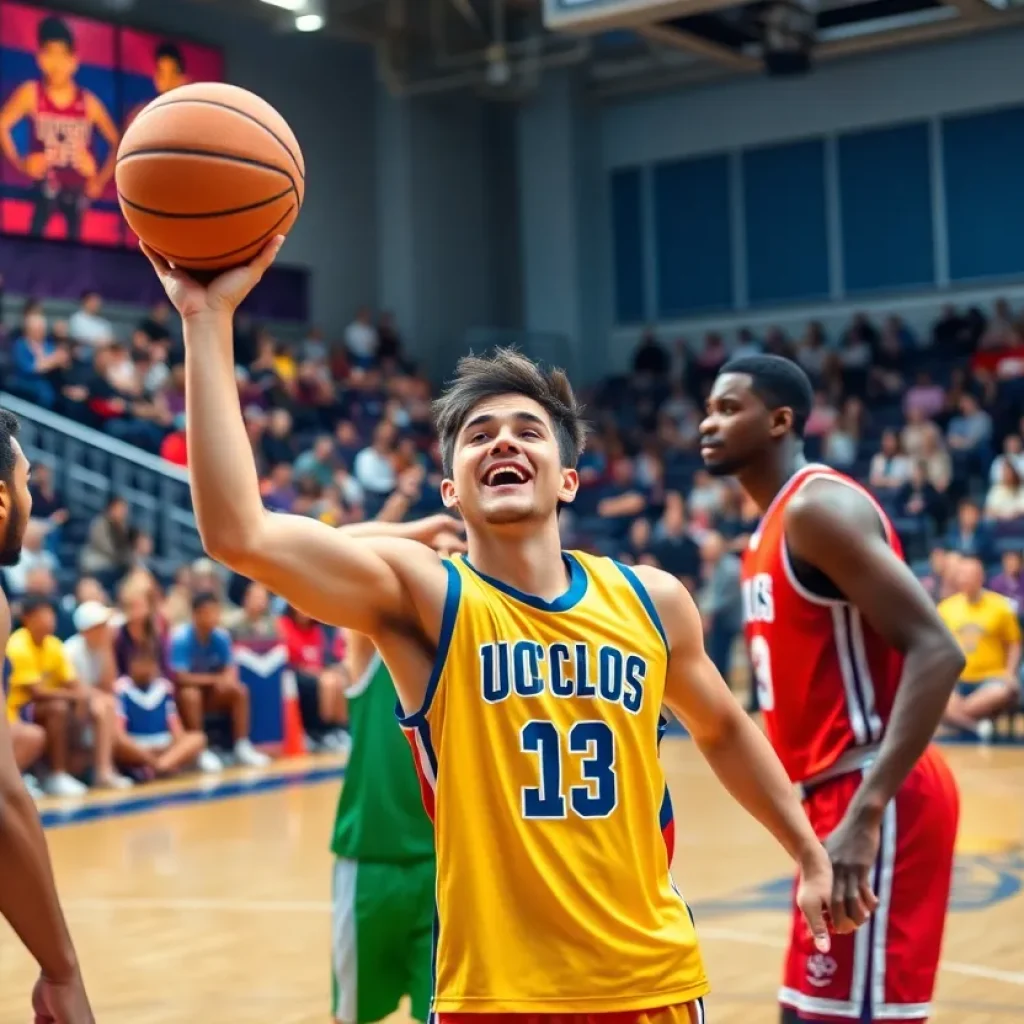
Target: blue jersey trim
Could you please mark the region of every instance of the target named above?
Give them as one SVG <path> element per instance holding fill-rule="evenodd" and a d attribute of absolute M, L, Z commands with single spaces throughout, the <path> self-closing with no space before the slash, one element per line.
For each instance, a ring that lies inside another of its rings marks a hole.
<path fill-rule="evenodd" d="M 439 638 L 431 675 L 428 681 L 421 708 L 407 715 L 399 700 L 396 704 L 396 713 L 401 726 L 418 728 L 426 725 L 425 717 L 430 708 L 445 665 L 456 622 L 462 591 L 462 581 L 458 571 L 448 559 L 443 564 L 448 575 L 447 587 Z"/>
<path fill-rule="evenodd" d="M 650 620 L 660 636 L 667 652 L 671 650 L 659 615 L 653 601 L 645 587 L 631 567 L 613 560 L 613 564 L 618 568 L 635 592 Z"/>
<path fill-rule="evenodd" d="M 582 600 L 588 590 L 588 575 L 577 559 L 567 552 L 562 552 L 562 558 L 569 574 L 569 587 L 563 594 L 550 602 L 538 596 L 521 591 L 501 581 L 483 573 L 472 565 L 466 556 L 462 556 L 464 563 L 478 576 L 488 584 L 503 593 L 535 609 L 546 612 L 562 612 L 570 610 Z"/>

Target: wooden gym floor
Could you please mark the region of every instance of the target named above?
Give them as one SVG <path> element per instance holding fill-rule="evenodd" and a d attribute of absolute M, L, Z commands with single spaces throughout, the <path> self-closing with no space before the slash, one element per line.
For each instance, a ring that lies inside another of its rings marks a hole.
<path fill-rule="evenodd" d="M 43 804 L 58 881 L 100 1024 L 327 1024 L 329 984 L 329 833 L 338 787 L 339 766 L 328 759 L 277 768 L 269 775 L 234 774 L 223 784 L 189 780 L 132 794 L 127 812 L 122 799 L 71 807 Z M 677 822 L 675 877 L 694 908 L 714 990 L 708 1002 L 708 1024 L 776 1024 L 775 995 L 788 918 L 789 867 L 785 855 L 726 797 L 688 740 L 669 737 L 662 753 L 673 792 Z M 946 750 L 962 787 L 963 809 L 954 905 L 947 931 L 936 1020 L 959 1024 L 1008 1024 L 1024 1020 L 1024 851 L 1024 748 L 951 747 Z M 0 1023 L 27 1022 L 34 965 L 0 922 Z"/>

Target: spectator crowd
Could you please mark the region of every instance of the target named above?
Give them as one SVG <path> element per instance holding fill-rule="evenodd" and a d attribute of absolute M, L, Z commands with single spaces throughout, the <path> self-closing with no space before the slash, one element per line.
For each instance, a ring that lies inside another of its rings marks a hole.
<path fill-rule="evenodd" d="M 711 477 L 700 465 L 698 436 L 704 400 L 717 371 L 731 356 L 765 351 L 793 359 L 807 371 L 816 390 L 806 438 L 807 455 L 862 479 L 893 519 L 913 566 L 937 601 L 990 591 L 1015 611 L 1024 606 L 1024 320 L 1002 300 L 991 310 L 945 308 L 929 333 L 917 335 L 896 315 L 878 322 L 858 314 L 836 338 L 814 322 L 797 338 L 775 328 L 667 341 L 645 331 L 627 374 L 605 380 L 584 395 L 593 429 L 581 462 L 579 498 L 561 513 L 565 544 L 663 568 L 682 579 L 699 600 L 710 653 L 726 678 L 734 678 L 740 621 L 739 557 L 759 513 L 733 482 Z M 303 720 L 317 747 L 344 747 L 344 639 L 272 600 L 261 586 L 225 576 L 204 559 L 164 579 L 153 568 L 151 539 L 134 527 L 127 501 L 116 495 L 91 523 L 77 523 L 48 467 L 39 465 L 32 481 L 34 508 L 21 559 L 3 578 L 19 617 L 7 651 L 8 714 L 24 770 L 46 761 L 45 789 L 58 795 L 81 792 L 83 777 L 100 786 L 123 787 L 190 766 L 218 772 L 226 761 L 257 766 L 266 759 L 250 742 L 250 699 L 234 662 L 234 643 L 281 641 L 299 678 Z M 367 518 L 417 516 L 440 510 L 441 457 L 430 419 L 431 385 L 409 360 L 393 318 L 361 310 L 337 344 L 313 330 L 299 343 L 285 343 L 241 316 L 236 329 L 237 389 L 267 508 L 312 516 L 334 526 Z M 49 323 L 40 304 L 28 302 L 10 334 L 2 370 L 6 390 L 183 466 L 185 461 L 183 353 L 169 307 L 159 304 L 122 340 L 104 317 L 101 296 L 87 293 L 69 321 Z M 985 679 L 1017 679 L 1020 635 L 1001 619 L 994 641 L 1002 652 L 979 670 Z M 950 727 L 987 736 L 996 701 L 951 706 Z M 966 615 L 947 608 L 948 620 L 962 638 Z M 210 719 L 220 719 L 227 742 L 211 743 Z"/>

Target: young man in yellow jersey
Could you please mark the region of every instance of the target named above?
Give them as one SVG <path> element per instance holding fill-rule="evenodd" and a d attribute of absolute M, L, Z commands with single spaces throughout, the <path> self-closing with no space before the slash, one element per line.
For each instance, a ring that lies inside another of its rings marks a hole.
<path fill-rule="evenodd" d="M 151 251 L 146 251 L 184 323 L 190 475 L 198 527 L 209 554 L 317 618 L 370 636 L 392 675 L 435 829 L 437 865 L 433 1011 L 444 1021 L 470 1016 L 469 1024 L 522 1015 L 577 1021 L 603 1014 L 654 1024 L 701 1022 L 708 985 L 690 913 L 672 881 L 660 821 L 666 787 L 656 748 L 663 702 L 677 714 L 720 779 L 738 801 L 775 835 L 801 868 L 798 901 L 822 952 L 830 947 L 826 914 L 832 895 L 832 869 L 774 752 L 731 694 L 705 653 L 699 614 L 681 583 L 662 571 L 561 550 L 557 509 L 576 495 L 584 429 L 569 381 L 511 352 L 465 361 L 437 411 L 445 471 L 442 498 L 466 524 L 468 556 L 448 559 L 400 534 L 354 537 L 307 518 L 265 511 L 237 397 L 232 350 L 232 317 L 238 305 L 271 263 L 283 240 L 277 237 L 251 265 L 227 272 L 205 288 Z"/>
<path fill-rule="evenodd" d="M 939 603 L 938 613 L 959 643 L 966 659 L 966 664 L 955 692 L 951 695 L 945 718 L 947 725 L 976 734 L 982 740 L 990 740 L 994 733 L 993 717 L 1005 710 L 1016 707 L 1020 699 L 1021 630 L 1017 612 L 1007 597 L 984 588 L 984 566 L 979 558 L 972 556 L 961 556 L 957 564 L 958 592 Z"/>

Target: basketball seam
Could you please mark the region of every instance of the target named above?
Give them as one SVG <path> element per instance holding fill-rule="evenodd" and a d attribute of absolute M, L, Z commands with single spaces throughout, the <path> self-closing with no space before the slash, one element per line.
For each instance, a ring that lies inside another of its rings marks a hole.
<path fill-rule="evenodd" d="M 234 250 L 216 255 L 195 257 L 176 255 L 161 249 L 160 253 L 168 260 L 173 263 L 184 261 L 195 264 L 228 259 L 252 247 L 266 242 L 277 230 L 281 224 L 293 211 L 298 209 L 298 205 L 294 202 L 274 225 L 261 236 Z"/>
<path fill-rule="evenodd" d="M 154 147 L 150 148 L 135 149 L 130 152 L 118 155 L 116 165 L 138 156 L 167 155 L 194 155 L 262 168 L 287 177 L 291 185 L 292 190 L 298 195 L 298 191 L 295 181 L 290 172 L 274 165 L 251 158 L 190 147 Z"/>
<path fill-rule="evenodd" d="M 265 199 L 239 207 L 216 211 L 193 213 L 163 211 L 143 206 L 120 194 L 121 201 L 136 211 L 169 219 L 191 219 L 198 220 L 228 216 L 251 211 L 271 204 L 293 193 L 295 189 L 291 185 L 283 191 Z"/>
<path fill-rule="evenodd" d="M 225 102 L 200 98 L 186 97 L 187 98 L 170 99 L 165 102 L 157 103 L 142 113 L 148 113 L 174 105 L 179 105 L 190 103 L 212 106 L 231 111 L 253 122 L 270 134 L 287 153 L 294 164 L 301 179 L 305 181 L 304 169 L 295 153 L 291 148 L 274 130 L 252 115 Z M 136 121 L 142 118 L 141 112 Z"/>

